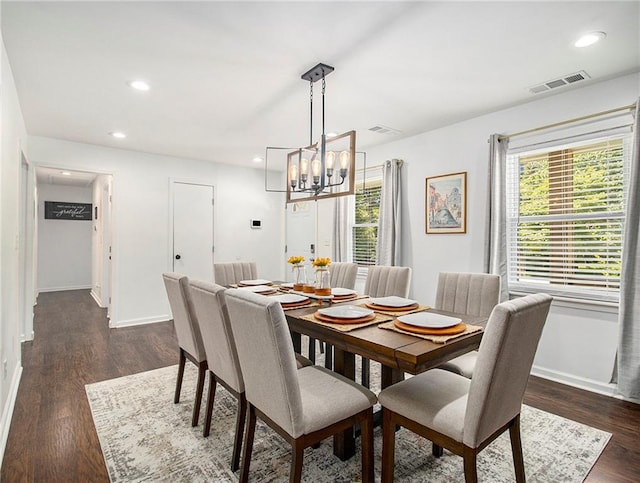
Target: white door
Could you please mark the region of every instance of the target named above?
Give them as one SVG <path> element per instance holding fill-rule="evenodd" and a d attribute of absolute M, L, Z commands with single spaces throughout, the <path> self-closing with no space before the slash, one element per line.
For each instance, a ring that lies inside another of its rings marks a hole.
<path fill-rule="evenodd" d="M 287 204 L 286 219 L 286 245 L 287 249 L 286 253 L 285 260 L 294 255 L 301 255 L 305 257 L 305 265 L 307 268 L 307 276 L 309 277 L 313 274 L 310 268 L 310 260 L 315 258 L 317 250 L 316 243 L 316 202 L 306 201 L 301 202 L 291 203 Z M 286 281 L 293 281 L 293 276 L 291 270 L 291 266 L 287 264 L 286 271 Z"/>
<path fill-rule="evenodd" d="M 213 281 L 213 186 L 209 185 L 173 182 L 173 271 L 190 277 L 199 280 Z"/>

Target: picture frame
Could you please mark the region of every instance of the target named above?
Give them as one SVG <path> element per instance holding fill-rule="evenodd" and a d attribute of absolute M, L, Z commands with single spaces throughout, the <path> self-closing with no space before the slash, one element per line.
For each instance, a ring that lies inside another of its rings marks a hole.
<path fill-rule="evenodd" d="M 467 172 L 459 172 L 425 178 L 425 216 L 426 234 L 451 233 L 466 233 L 467 221 Z"/>

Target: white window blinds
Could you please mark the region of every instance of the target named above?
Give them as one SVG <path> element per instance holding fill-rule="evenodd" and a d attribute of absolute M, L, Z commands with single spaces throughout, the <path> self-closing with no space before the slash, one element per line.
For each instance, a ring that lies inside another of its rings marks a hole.
<path fill-rule="evenodd" d="M 361 266 L 366 266 L 375 265 L 376 261 L 377 241 L 379 214 L 381 186 L 381 179 L 376 179 L 356 184 L 355 207 L 355 222 L 352 228 L 352 232 L 353 262 Z"/>
<path fill-rule="evenodd" d="M 555 141 L 533 150 L 520 149 L 507 155 L 507 237 L 509 285 L 513 291 L 541 291 L 567 297 L 617 302 L 619 291 L 623 233 L 631 135 L 627 132 L 603 133 L 579 136 L 581 140 L 569 142 Z"/>

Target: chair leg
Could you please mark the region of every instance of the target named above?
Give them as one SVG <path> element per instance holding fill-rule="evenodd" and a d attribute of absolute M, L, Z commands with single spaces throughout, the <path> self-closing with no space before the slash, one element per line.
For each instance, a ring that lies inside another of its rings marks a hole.
<path fill-rule="evenodd" d="M 525 472 L 520 433 L 520 415 L 518 414 L 512 422 L 512 424 L 509 428 L 510 438 L 513 456 L 516 481 L 519 483 L 525 483 Z"/>
<path fill-rule="evenodd" d="M 361 384 L 367 388 L 371 387 L 370 386 L 370 360 L 363 357 L 362 359 L 361 374 Z"/>
<path fill-rule="evenodd" d="M 332 370 L 333 368 L 333 346 L 327 343 L 328 344 L 325 344 L 326 348 L 325 353 L 325 368 Z"/>
<path fill-rule="evenodd" d="M 244 439 L 244 444 L 241 469 L 240 470 L 240 474 L 239 483 L 248 483 L 249 470 L 253 445 L 256 422 L 256 417 L 255 408 L 250 404 L 248 404 L 248 409 L 247 422 Z"/>
<path fill-rule="evenodd" d="M 298 440 L 294 440 L 292 444 L 292 458 L 289 483 L 298 483 L 301 481 L 303 461 L 304 455 L 304 447 Z"/>
<path fill-rule="evenodd" d="M 440 446 L 434 443 L 432 443 L 432 454 L 435 458 L 439 458 L 443 456 L 443 448 Z"/>
<path fill-rule="evenodd" d="M 374 470 L 373 455 L 374 451 L 373 434 L 373 410 L 372 408 L 367 411 L 365 419 L 361 423 L 361 439 L 362 479 L 363 483 L 373 483 L 374 479 Z"/>
<path fill-rule="evenodd" d="M 465 479 L 465 483 L 477 483 L 477 476 L 476 451 L 469 447 L 465 446 L 463 450 L 464 467 Z"/>
<path fill-rule="evenodd" d="M 394 476 L 395 437 L 395 425 L 392 420 L 391 411 L 384 407 L 382 408 L 382 431 L 383 435 L 382 448 L 382 483 L 389 483 L 393 482 Z"/>
<path fill-rule="evenodd" d="M 185 366 L 186 358 L 184 351 L 181 347 L 180 350 L 178 373 L 175 392 L 174 399 L 174 403 L 178 403 L 180 398 L 181 389 L 183 378 Z"/>
<path fill-rule="evenodd" d="M 210 429 L 214 404 L 216 388 L 217 383 L 213 372 L 209 372 L 209 387 L 208 391 L 206 412 L 205 421 L 203 429 L 203 436 L 208 437 L 210 433 Z"/>
<path fill-rule="evenodd" d="M 238 403 L 238 411 L 236 423 L 236 430 L 232 458 L 231 469 L 235 472 L 239 467 L 242 442 L 247 410 L 247 403 L 244 391 L 240 396 Z"/>
<path fill-rule="evenodd" d="M 199 420 L 199 416 L 202 397 L 204 386 L 205 379 L 207 368 L 207 361 L 203 361 L 199 363 L 198 370 L 198 379 L 194 404 L 192 422 L 192 427 L 197 426 Z"/>
<path fill-rule="evenodd" d="M 315 364 L 316 356 L 316 340 L 317 339 L 309 337 L 308 353 L 308 357 L 310 361 L 314 364 Z"/>

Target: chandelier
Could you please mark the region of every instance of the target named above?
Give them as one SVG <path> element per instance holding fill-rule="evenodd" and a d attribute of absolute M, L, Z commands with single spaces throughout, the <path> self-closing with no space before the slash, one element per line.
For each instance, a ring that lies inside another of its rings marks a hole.
<path fill-rule="evenodd" d="M 327 135 L 325 131 L 325 103 L 326 75 L 334 71 L 333 67 L 320 63 L 301 76 L 302 79 L 308 81 L 310 85 L 310 111 L 309 144 L 303 147 L 295 148 L 266 147 L 265 170 L 269 159 L 276 157 L 278 153 L 284 154 L 285 160 L 287 184 L 286 188 L 287 198 L 287 203 L 305 200 L 314 200 L 349 195 L 354 193 L 355 175 L 355 131 L 350 131 L 334 136 Z M 313 137 L 313 117 L 314 97 L 313 93 L 314 85 L 316 81 L 321 81 L 321 134 L 319 139 L 314 142 Z"/>

